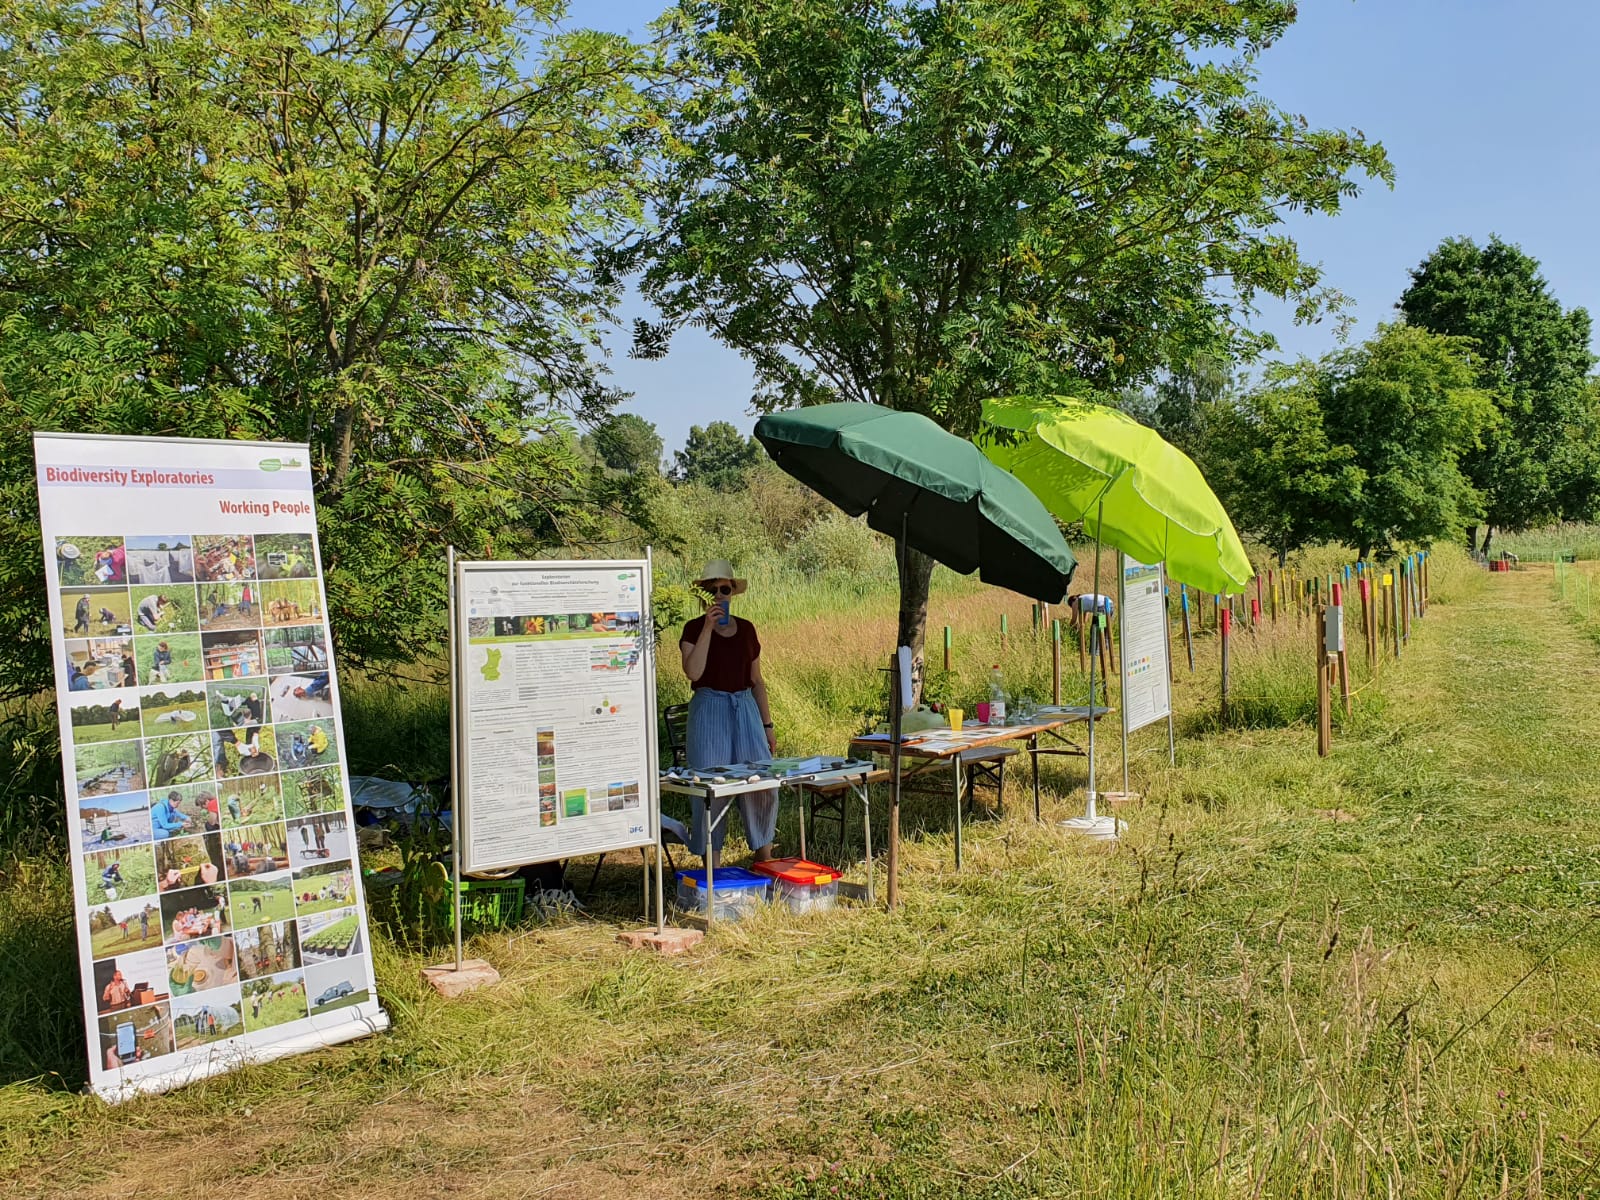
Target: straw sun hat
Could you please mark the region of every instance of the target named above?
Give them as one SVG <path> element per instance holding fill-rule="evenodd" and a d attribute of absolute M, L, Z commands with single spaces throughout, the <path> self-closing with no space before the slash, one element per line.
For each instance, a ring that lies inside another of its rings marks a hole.
<path fill-rule="evenodd" d="M 747 587 L 747 579 L 735 577 L 733 568 L 729 560 L 708 560 L 694 585 L 702 588 L 712 580 L 725 579 L 731 581 L 734 595 L 744 594 Z"/>

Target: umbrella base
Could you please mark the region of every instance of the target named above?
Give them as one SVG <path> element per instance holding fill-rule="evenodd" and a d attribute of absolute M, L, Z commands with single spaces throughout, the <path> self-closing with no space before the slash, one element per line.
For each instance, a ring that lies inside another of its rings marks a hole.
<path fill-rule="evenodd" d="M 1097 840 L 1115 840 L 1121 833 L 1126 831 L 1127 823 L 1110 816 L 1090 817 L 1086 816 L 1062 821 L 1058 823 L 1061 828 Z"/>

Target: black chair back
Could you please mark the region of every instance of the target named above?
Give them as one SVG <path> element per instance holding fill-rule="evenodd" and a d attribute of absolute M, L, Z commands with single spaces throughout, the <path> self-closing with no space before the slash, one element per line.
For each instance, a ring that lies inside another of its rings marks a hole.
<path fill-rule="evenodd" d="M 686 766 L 686 740 L 688 717 L 688 704 L 671 705 L 665 709 L 663 715 L 668 744 L 672 753 L 673 765 L 679 767 Z"/>

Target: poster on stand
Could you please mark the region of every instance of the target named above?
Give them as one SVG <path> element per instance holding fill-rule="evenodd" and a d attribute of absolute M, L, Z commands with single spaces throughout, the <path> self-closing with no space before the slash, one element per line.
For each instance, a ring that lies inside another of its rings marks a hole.
<path fill-rule="evenodd" d="M 1171 712 L 1170 675 L 1168 661 L 1168 621 L 1165 578 L 1162 564 L 1146 565 L 1124 555 L 1121 559 L 1121 592 L 1122 706 L 1126 733 L 1167 718 Z"/>
<path fill-rule="evenodd" d="M 462 872 L 477 872 L 651 845 L 659 824 L 653 641 L 649 628 L 650 569 L 648 560 L 457 562 L 456 623 L 452 644 L 457 691 L 458 813 Z"/>
<path fill-rule="evenodd" d="M 55 669 L 91 1087 L 107 1100 L 163 1090 L 240 1065 L 341 1042 L 383 1029 L 389 1023 L 376 998 L 323 584 L 307 446 L 279 443 L 35 434 L 34 444 Z"/>

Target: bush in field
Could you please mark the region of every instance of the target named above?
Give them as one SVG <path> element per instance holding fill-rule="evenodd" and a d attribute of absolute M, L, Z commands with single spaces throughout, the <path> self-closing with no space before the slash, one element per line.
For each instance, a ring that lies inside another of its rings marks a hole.
<path fill-rule="evenodd" d="M 863 519 L 852 519 L 839 510 L 831 510 L 811 524 L 795 541 L 792 552 L 794 567 L 809 575 L 820 574 L 834 571 L 855 574 L 870 574 L 883 565 L 882 548 L 888 542 L 868 527 Z"/>

